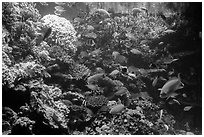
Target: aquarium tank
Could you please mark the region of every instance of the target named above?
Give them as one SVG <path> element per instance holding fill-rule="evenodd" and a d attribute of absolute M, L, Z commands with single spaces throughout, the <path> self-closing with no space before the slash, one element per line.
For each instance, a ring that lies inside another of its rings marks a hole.
<path fill-rule="evenodd" d="M 202 2 L 196 2 L 73 2 L 2 2 L 2 118 L 2 135 L 202 135 Z"/>

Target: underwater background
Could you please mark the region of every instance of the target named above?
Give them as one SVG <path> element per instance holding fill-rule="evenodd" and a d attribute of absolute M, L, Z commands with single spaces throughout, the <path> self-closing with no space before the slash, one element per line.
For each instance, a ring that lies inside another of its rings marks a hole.
<path fill-rule="evenodd" d="M 107 135 L 202 135 L 202 2 L 196 2 L 127 2 L 2 2 L 2 135 Z"/>

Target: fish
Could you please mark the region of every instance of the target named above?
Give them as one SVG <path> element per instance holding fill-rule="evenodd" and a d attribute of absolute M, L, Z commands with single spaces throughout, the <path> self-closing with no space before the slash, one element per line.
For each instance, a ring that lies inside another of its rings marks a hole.
<path fill-rule="evenodd" d="M 65 99 L 64 99 L 60 100 L 67 106 L 70 106 L 74 104 L 69 100 Z"/>
<path fill-rule="evenodd" d="M 65 2 L 55 2 L 56 5 L 58 5 L 62 6 L 66 4 Z"/>
<path fill-rule="evenodd" d="M 44 6 L 48 6 L 49 5 L 48 2 L 40 2 L 40 4 Z"/>
<path fill-rule="evenodd" d="M 94 56 L 98 56 L 101 52 L 101 50 L 100 49 L 96 49 L 89 54 L 89 55 Z"/>
<path fill-rule="evenodd" d="M 163 87 L 158 89 L 158 90 L 162 91 L 160 93 L 160 98 L 167 98 L 167 99 L 171 97 L 174 97 L 178 95 L 178 93 L 175 93 L 176 90 L 181 89 L 185 86 L 184 85 L 181 81 L 180 74 L 179 72 L 178 77 L 177 79 L 176 77 L 171 79 L 165 83 Z"/>
<path fill-rule="evenodd" d="M 117 70 L 114 70 L 108 75 L 114 77 L 118 74 L 121 72 L 120 71 L 116 69 Z"/>
<path fill-rule="evenodd" d="M 90 38 L 96 39 L 97 38 L 97 34 L 93 33 L 95 32 L 92 32 L 84 34 L 85 37 Z"/>
<path fill-rule="evenodd" d="M 47 37 L 48 38 L 52 31 L 52 29 L 53 28 L 49 27 L 44 35 L 43 39 L 44 41 Z"/>
<path fill-rule="evenodd" d="M 128 76 L 135 78 L 137 78 L 135 74 L 131 73 L 128 73 Z"/>
<path fill-rule="evenodd" d="M 116 51 L 113 51 L 112 54 L 113 58 L 115 59 L 120 53 Z"/>
<path fill-rule="evenodd" d="M 63 11 L 64 12 L 65 11 L 63 7 L 61 6 L 55 6 L 55 8 L 54 6 L 55 10 L 59 11 Z"/>
<path fill-rule="evenodd" d="M 169 101 L 168 104 L 172 104 L 171 105 L 176 103 L 177 104 L 181 105 L 179 101 L 175 99 L 173 99 Z"/>
<path fill-rule="evenodd" d="M 167 30 L 163 32 L 169 34 L 175 33 L 175 31 L 170 29 Z"/>
<path fill-rule="evenodd" d="M 149 40 L 142 40 L 140 43 L 140 45 L 146 44 L 149 43 Z"/>
<path fill-rule="evenodd" d="M 89 56 L 89 54 L 85 51 L 81 51 L 79 55 L 81 58 L 84 58 Z"/>
<path fill-rule="evenodd" d="M 117 55 L 115 59 L 115 62 L 120 64 L 127 63 L 127 59 L 128 60 L 125 56 L 121 55 Z"/>
<path fill-rule="evenodd" d="M 165 42 L 161 42 L 157 45 L 163 45 L 164 43 Z"/>
<path fill-rule="evenodd" d="M 106 17 L 110 17 L 110 13 L 104 9 L 96 9 L 95 13 L 103 14 L 105 18 Z"/>
<path fill-rule="evenodd" d="M 133 74 L 137 74 L 139 70 L 139 69 L 133 66 L 129 66 L 128 68 L 128 72 Z"/>
<path fill-rule="evenodd" d="M 92 90 L 95 91 L 99 89 L 97 85 L 90 84 L 85 86 Z"/>
<path fill-rule="evenodd" d="M 59 16 L 63 13 L 62 12 L 55 10 L 54 13 L 55 15 Z"/>
<path fill-rule="evenodd" d="M 90 31 L 94 30 L 94 27 L 91 25 L 87 25 L 87 30 Z"/>
<path fill-rule="evenodd" d="M 98 73 L 105 73 L 105 71 L 100 67 L 98 67 L 94 70 Z"/>
<path fill-rule="evenodd" d="M 152 86 L 155 87 L 158 81 L 158 76 L 156 76 L 152 83 Z"/>
<path fill-rule="evenodd" d="M 137 40 L 133 34 L 129 32 L 127 34 L 126 32 L 126 37 L 129 39 L 133 41 L 136 41 Z"/>
<path fill-rule="evenodd" d="M 117 92 L 114 93 L 115 96 L 122 96 L 127 93 L 128 90 L 125 88 L 124 87 L 120 88 Z"/>
<path fill-rule="evenodd" d="M 120 113 L 124 110 L 125 106 L 123 104 L 120 104 L 113 106 L 111 110 L 108 112 L 111 114 L 116 114 Z"/>
<path fill-rule="evenodd" d="M 184 111 L 188 111 L 194 106 L 186 106 L 185 108 L 184 106 Z"/>
<path fill-rule="evenodd" d="M 130 50 L 131 53 L 138 55 L 142 55 L 142 52 L 137 49 L 133 48 L 135 49 Z"/>
<path fill-rule="evenodd" d="M 93 75 L 87 78 L 87 83 L 90 84 L 94 83 L 94 82 L 99 80 L 99 79 L 104 77 L 104 73 L 99 73 L 94 75 Z"/>

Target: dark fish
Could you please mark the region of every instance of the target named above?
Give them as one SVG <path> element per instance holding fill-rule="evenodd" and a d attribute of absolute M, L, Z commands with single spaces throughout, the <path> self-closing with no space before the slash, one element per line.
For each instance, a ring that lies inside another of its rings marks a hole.
<path fill-rule="evenodd" d="M 49 27 L 44 35 L 43 40 L 46 40 L 44 39 L 48 38 L 52 31 L 52 30 L 51 26 L 50 29 Z"/>

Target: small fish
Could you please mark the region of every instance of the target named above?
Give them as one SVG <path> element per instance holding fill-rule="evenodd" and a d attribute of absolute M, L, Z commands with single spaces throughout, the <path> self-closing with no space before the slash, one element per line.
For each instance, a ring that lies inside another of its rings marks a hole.
<path fill-rule="evenodd" d="M 56 5 L 58 5 L 62 6 L 66 4 L 65 2 L 55 2 Z"/>
<path fill-rule="evenodd" d="M 87 30 L 89 31 L 93 31 L 94 29 L 95 28 L 91 25 L 87 25 Z"/>
<path fill-rule="evenodd" d="M 186 106 L 185 108 L 184 106 L 184 111 L 188 111 L 193 107 L 191 106 Z"/>
<path fill-rule="evenodd" d="M 157 45 L 163 45 L 164 43 L 165 42 L 161 42 Z"/>
<path fill-rule="evenodd" d="M 177 104 L 181 105 L 179 101 L 175 99 L 173 99 L 171 100 L 167 103 L 171 105 L 176 103 Z"/>
<path fill-rule="evenodd" d="M 162 88 L 161 88 L 157 90 L 161 90 L 160 94 L 160 98 L 167 98 L 167 99 L 171 97 L 174 97 L 178 95 L 178 93 L 175 93 L 176 90 L 181 89 L 183 88 L 184 84 L 181 82 L 180 73 L 178 74 L 178 78 L 173 78 L 166 82 Z"/>
<path fill-rule="evenodd" d="M 51 26 L 50 29 L 49 27 L 44 35 L 43 40 L 46 40 L 44 39 L 48 38 L 52 31 L 52 30 Z"/>
<path fill-rule="evenodd" d="M 112 55 L 115 60 L 116 58 L 120 53 L 116 51 L 114 51 L 113 50 Z"/>
<path fill-rule="evenodd" d="M 98 73 L 105 73 L 105 71 L 100 67 L 98 67 L 94 70 Z"/>
<path fill-rule="evenodd" d="M 187 98 L 187 95 L 184 93 L 181 95 L 185 98 Z"/>
<path fill-rule="evenodd" d="M 96 39 L 97 38 L 97 34 L 93 33 L 95 32 L 92 32 L 84 34 L 85 37 L 90 38 Z"/>
<path fill-rule="evenodd" d="M 169 34 L 175 33 L 175 31 L 170 29 L 167 30 L 163 32 Z"/>
<path fill-rule="evenodd" d="M 125 106 L 123 104 L 119 104 L 115 106 L 113 106 L 113 108 L 108 112 L 111 114 L 116 114 L 120 113 L 124 110 Z"/>
<path fill-rule="evenodd" d="M 55 15 L 59 16 L 63 13 L 62 12 L 55 10 L 54 13 Z"/>
<path fill-rule="evenodd" d="M 61 6 L 55 6 L 55 8 L 54 6 L 55 10 L 60 11 L 65 11 L 63 7 Z"/>
<path fill-rule="evenodd" d="M 131 53 L 138 55 L 142 55 L 142 52 L 137 49 L 133 48 L 135 49 L 130 50 Z"/>
<path fill-rule="evenodd" d="M 89 56 L 89 54 L 85 51 L 81 51 L 79 55 L 81 58 L 84 58 Z"/>
<path fill-rule="evenodd" d="M 93 75 L 87 78 L 87 83 L 90 84 L 94 83 L 94 82 L 99 80 L 99 79 L 104 77 L 104 73 L 99 73 L 94 75 Z"/>
<path fill-rule="evenodd" d="M 131 73 L 128 73 L 128 76 L 135 78 L 137 78 L 135 74 Z"/>
<path fill-rule="evenodd" d="M 159 120 L 161 120 L 163 115 L 163 109 L 161 109 L 160 112 Z"/>
<path fill-rule="evenodd" d="M 70 106 L 74 104 L 70 101 L 70 100 L 63 99 L 61 100 L 66 106 Z"/>
<path fill-rule="evenodd" d="M 127 32 L 129 33 L 126 33 L 126 37 L 131 40 L 133 41 L 137 41 L 136 40 L 135 36 L 131 33 Z"/>
<path fill-rule="evenodd" d="M 156 76 L 152 83 L 152 86 L 155 87 L 158 81 L 158 76 Z"/>
<path fill-rule="evenodd" d="M 101 50 L 100 49 L 96 49 L 89 54 L 89 55 L 94 56 L 98 56 L 101 52 Z"/>
<path fill-rule="evenodd" d="M 142 40 L 140 43 L 140 45 L 146 44 L 150 41 L 148 40 Z"/>
<path fill-rule="evenodd" d="M 108 75 L 114 77 L 121 72 L 118 70 L 114 70 Z"/>
<path fill-rule="evenodd" d="M 85 86 L 92 90 L 95 91 L 99 89 L 97 85 L 90 84 Z"/>
<path fill-rule="evenodd" d="M 48 6 L 48 2 L 40 2 L 40 4 L 44 6 Z"/>
<path fill-rule="evenodd" d="M 115 59 L 115 62 L 120 64 L 127 63 L 127 58 L 125 56 L 121 55 L 117 55 Z"/>
<path fill-rule="evenodd" d="M 74 41 L 73 44 L 78 47 L 82 46 L 83 45 L 82 42 L 78 41 Z"/>
<path fill-rule="evenodd" d="M 123 87 L 121 88 L 116 92 L 113 94 L 117 96 L 122 96 L 127 93 L 127 89 Z"/>
<path fill-rule="evenodd" d="M 104 9 L 96 9 L 95 13 L 103 14 L 105 18 L 106 17 L 110 17 L 110 13 L 108 12 Z"/>

